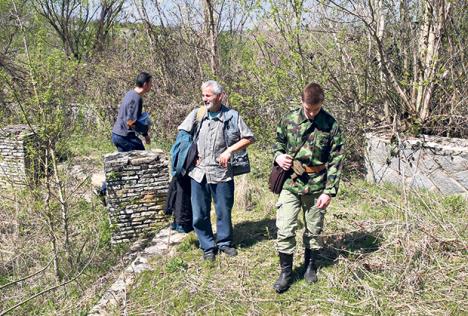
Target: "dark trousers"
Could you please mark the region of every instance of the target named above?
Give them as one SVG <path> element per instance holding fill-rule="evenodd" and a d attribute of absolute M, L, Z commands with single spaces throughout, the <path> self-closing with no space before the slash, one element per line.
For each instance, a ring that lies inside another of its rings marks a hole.
<path fill-rule="evenodd" d="M 135 134 L 136 133 L 130 133 L 126 136 L 123 136 L 112 133 L 112 140 L 113 144 L 118 148 L 116 149 L 120 152 L 126 152 L 134 150 L 145 150 L 144 146 L 142 142 Z"/>
<path fill-rule="evenodd" d="M 123 136 L 112 133 L 112 140 L 113 144 L 117 147 L 118 152 L 126 152 L 134 150 L 145 150 L 144 146 L 142 142 L 135 134 L 136 133 L 131 133 L 127 136 Z M 101 190 L 100 194 L 102 195 L 106 195 L 107 191 L 107 183 L 104 181 L 101 186 Z"/>
<path fill-rule="evenodd" d="M 186 228 L 192 228 L 192 216 L 191 193 L 191 178 L 187 175 L 180 177 L 173 177 L 169 187 L 167 198 L 166 200 L 165 211 L 167 215 L 173 214 L 175 223 L 182 226 Z"/>
<path fill-rule="evenodd" d="M 232 233 L 233 231 L 231 217 L 231 212 L 234 200 L 234 181 L 222 182 L 214 184 L 208 184 L 205 177 L 200 184 L 191 178 L 191 196 L 193 216 L 193 225 L 199 241 L 201 249 L 206 252 L 211 251 L 224 246 L 232 246 Z M 217 232 L 215 241 L 210 219 L 211 203 L 212 197 L 214 201 L 217 220 L 216 221 Z"/>

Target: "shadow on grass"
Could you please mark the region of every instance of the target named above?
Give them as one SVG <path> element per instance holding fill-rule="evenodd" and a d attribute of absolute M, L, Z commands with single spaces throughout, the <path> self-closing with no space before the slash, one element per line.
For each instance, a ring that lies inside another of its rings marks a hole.
<path fill-rule="evenodd" d="M 267 218 L 259 221 L 248 221 L 236 224 L 233 228 L 234 234 L 234 238 L 233 242 L 236 247 L 247 248 L 252 246 L 261 241 L 266 240 L 274 240 L 276 237 L 276 231 L 275 220 Z M 199 248 L 199 242 L 195 234 L 195 239 L 189 242 L 195 246 L 193 247 Z M 216 232 L 215 235 L 215 240 L 216 238 Z"/>
<path fill-rule="evenodd" d="M 336 264 L 339 257 L 352 257 L 373 252 L 379 249 L 382 239 L 380 232 L 356 231 L 348 233 L 325 236 L 323 239 L 323 247 L 320 251 L 316 264 L 318 269 Z M 295 269 L 293 273 L 295 280 L 301 279 L 305 269 L 302 264 L 301 266 Z"/>
<path fill-rule="evenodd" d="M 325 237 L 323 240 L 324 246 L 320 251 L 318 263 L 319 267 L 329 266 L 335 264 L 337 258 L 341 256 L 346 257 L 353 256 L 353 255 L 370 253 L 378 250 L 381 244 L 382 238 L 379 232 L 357 231 L 349 233 L 341 234 Z"/>
<path fill-rule="evenodd" d="M 345 257 L 374 252 L 380 247 L 381 241 L 381 234 L 377 231 L 373 232 L 365 231 L 356 231 L 348 233 L 331 235 L 323 237 L 323 248 L 320 250 L 317 262 L 318 267 L 324 267 L 332 265 L 336 263 L 336 259 L 341 256 Z M 244 248 L 252 246 L 264 240 L 272 240 L 276 239 L 276 232 L 275 219 L 267 218 L 258 221 L 247 221 L 234 225 L 234 243 Z"/>
<path fill-rule="evenodd" d="M 275 219 L 266 218 L 259 221 L 248 221 L 237 224 L 234 227 L 234 243 L 239 246 L 243 248 L 247 248 L 252 246 L 259 242 L 276 238 L 276 232 Z"/>
<path fill-rule="evenodd" d="M 382 241 L 382 234 L 378 231 L 371 232 L 363 230 L 346 233 L 336 234 L 323 237 L 323 247 L 319 252 L 319 256 L 316 263 L 318 269 L 336 264 L 339 257 L 357 257 L 363 254 L 371 253 L 379 249 Z M 248 221 L 237 224 L 234 228 L 235 244 L 243 248 L 248 248 L 264 240 L 272 240 L 276 238 L 276 228 L 274 219 L 267 218 L 259 221 Z M 293 270 L 293 283 L 302 279 L 305 269 L 301 261 L 301 265 Z M 297 256 L 296 260 L 303 260 L 303 256 Z"/>

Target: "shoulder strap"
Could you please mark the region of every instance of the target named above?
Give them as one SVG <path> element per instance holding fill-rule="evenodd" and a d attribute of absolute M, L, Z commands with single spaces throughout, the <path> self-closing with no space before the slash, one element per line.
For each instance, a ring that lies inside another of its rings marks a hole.
<path fill-rule="evenodd" d="M 197 109 L 196 120 L 197 123 L 200 123 L 204 116 L 205 116 L 206 112 L 206 107 L 204 106 L 202 106 Z"/>
<path fill-rule="evenodd" d="M 295 152 L 293 156 L 291 157 L 294 159 L 298 153 L 305 143 L 307 139 L 307 137 L 298 148 Z"/>
<path fill-rule="evenodd" d="M 308 138 L 309 132 L 310 129 L 314 127 L 314 123 L 312 123 L 312 125 L 306 130 L 302 136 L 303 140 L 303 141 L 296 151 L 295 152 L 293 156 L 292 155 L 293 159 L 294 159 L 300 150 L 304 145 Z"/>
<path fill-rule="evenodd" d="M 205 106 L 202 106 L 197 109 L 196 116 L 193 129 L 193 137 L 195 141 L 198 137 L 199 132 L 201 127 L 201 124 L 200 124 L 206 114 L 207 111 Z"/>

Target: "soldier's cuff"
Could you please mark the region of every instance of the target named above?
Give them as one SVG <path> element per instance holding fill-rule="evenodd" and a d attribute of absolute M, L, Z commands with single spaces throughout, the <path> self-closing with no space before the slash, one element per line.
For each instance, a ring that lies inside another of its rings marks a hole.
<path fill-rule="evenodd" d="M 284 153 L 277 151 L 276 153 L 275 151 L 273 162 L 275 162 L 278 156 L 284 154 Z"/>
<path fill-rule="evenodd" d="M 337 194 L 337 188 L 333 187 L 329 188 L 327 188 L 322 192 L 325 194 L 329 195 L 331 197 L 335 197 Z"/>

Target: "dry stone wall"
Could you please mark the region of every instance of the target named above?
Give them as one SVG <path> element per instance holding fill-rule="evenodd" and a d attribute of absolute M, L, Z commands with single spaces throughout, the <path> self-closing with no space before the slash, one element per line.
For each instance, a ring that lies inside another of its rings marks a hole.
<path fill-rule="evenodd" d="M 168 189 L 169 182 L 168 161 L 167 155 L 161 151 L 132 151 L 123 153 L 114 153 L 105 155 L 104 160 L 107 189 L 106 201 L 111 221 L 114 227 L 112 238 L 113 243 L 128 241 L 153 231 L 167 221 L 163 209 Z"/>
<path fill-rule="evenodd" d="M 11 125 L 4 128 L 0 128 L 0 187 L 5 188 L 10 186 L 17 187 L 24 187 L 29 181 L 34 179 L 34 170 L 33 157 L 31 153 L 31 150 L 35 144 L 34 139 L 34 135 L 27 125 Z"/>
<path fill-rule="evenodd" d="M 389 182 L 399 185 L 403 183 L 411 187 L 428 189 L 432 191 L 448 194 L 460 194 L 468 198 L 468 140 L 464 139 L 428 136 L 424 135 L 418 138 L 402 139 L 395 137 L 391 138 L 383 134 L 366 133 L 367 143 L 366 158 L 367 180 L 373 183 Z"/>

